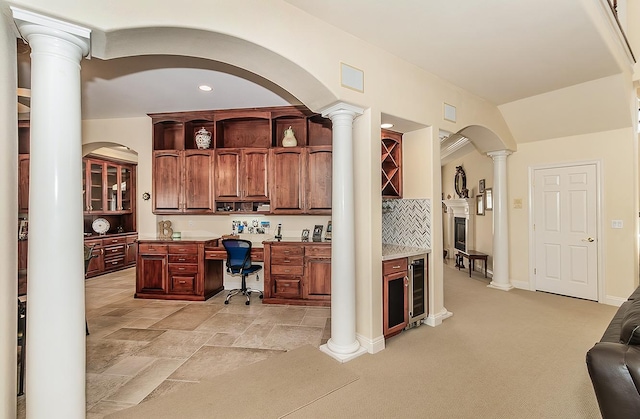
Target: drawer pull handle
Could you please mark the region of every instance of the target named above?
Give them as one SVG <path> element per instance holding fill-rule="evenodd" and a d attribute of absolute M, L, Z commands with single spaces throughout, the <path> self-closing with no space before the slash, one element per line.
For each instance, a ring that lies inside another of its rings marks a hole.
<path fill-rule="evenodd" d="M 181 261 L 185 261 L 185 259 L 184 258 L 180 258 L 177 260 Z"/>
<path fill-rule="evenodd" d="M 291 261 L 287 259 L 283 261 L 285 262 L 283 263 L 291 263 Z"/>
<path fill-rule="evenodd" d="M 401 267 L 400 265 L 397 265 L 392 267 L 393 269 L 397 269 Z"/>
<path fill-rule="evenodd" d="M 116 261 L 111 263 L 113 264 L 111 265 L 116 265 L 119 263 Z"/>
<path fill-rule="evenodd" d="M 284 287 L 289 287 L 292 285 L 288 284 L 283 284 Z"/>
<path fill-rule="evenodd" d="M 181 267 L 180 266 L 179 270 L 185 270 L 185 268 Z"/>
<path fill-rule="evenodd" d="M 183 280 L 182 280 L 178 282 L 181 284 L 185 284 L 187 282 Z"/>

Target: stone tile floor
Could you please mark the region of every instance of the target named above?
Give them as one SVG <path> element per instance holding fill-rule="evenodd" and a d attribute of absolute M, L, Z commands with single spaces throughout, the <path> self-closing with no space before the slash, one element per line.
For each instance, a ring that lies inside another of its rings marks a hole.
<path fill-rule="evenodd" d="M 330 335 L 330 308 L 262 304 L 255 295 L 249 307 L 241 296 L 232 298 L 229 305 L 224 305 L 225 291 L 204 302 L 193 302 L 134 299 L 135 281 L 135 267 L 125 270 L 86 280 L 86 314 L 90 333 L 86 341 L 86 394 L 87 418 L 95 419 L 212 377 L 267 358 L 273 355 L 308 344 L 319 346 L 327 341 Z M 25 417 L 25 400 L 26 395 L 18 398 L 18 418 Z"/>

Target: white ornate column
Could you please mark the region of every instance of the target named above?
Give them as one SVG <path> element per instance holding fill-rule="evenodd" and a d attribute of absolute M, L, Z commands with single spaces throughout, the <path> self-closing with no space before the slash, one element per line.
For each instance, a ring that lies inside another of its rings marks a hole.
<path fill-rule="evenodd" d="M 319 349 L 342 362 L 346 362 L 366 352 L 365 348 L 361 347 L 356 337 L 356 297 L 355 274 L 355 228 L 353 141 L 353 119 L 362 114 L 363 109 L 344 103 L 339 103 L 325 110 L 322 115 L 332 119 L 332 221 L 331 302 L 331 339 Z"/>
<path fill-rule="evenodd" d="M 27 302 L 26 407 L 27 418 L 85 418 L 85 324 L 82 181 L 81 96 L 80 62 L 90 51 L 90 30 L 61 21 L 12 7 L 13 17 L 21 34 L 31 46 L 31 89 L 29 231 Z"/>
<path fill-rule="evenodd" d="M 493 223 L 494 227 L 493 242 L 493 276 L 489 287 L 507 291 L 513 288 L 509 278 L 509 242 L 508 219 L 507 182 L 507 158 L 511 153 L 511 151 L 505 150 L 486 153 L 493 159 L 494 167 L 493 208 Z"/>

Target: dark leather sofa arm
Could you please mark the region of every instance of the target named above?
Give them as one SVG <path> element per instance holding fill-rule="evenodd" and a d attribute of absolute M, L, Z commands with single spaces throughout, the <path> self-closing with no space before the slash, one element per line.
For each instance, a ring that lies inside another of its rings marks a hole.
<path fill-rule="evenodd" d="M 640 347 L 635 345 L 628 345 L 611 342 L 599 342 L 587 352 L 586 362 L 603 419 L 636 419 L 640 417 Z"/>

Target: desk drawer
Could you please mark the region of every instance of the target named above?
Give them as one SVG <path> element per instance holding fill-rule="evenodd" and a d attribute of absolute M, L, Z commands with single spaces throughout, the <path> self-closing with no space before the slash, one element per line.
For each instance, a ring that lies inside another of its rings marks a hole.
<path fill-rule="evenodd" d="M 331 247 L 329 246 L 307 246 L 305 250 L 305 256 L 310 257 L 308 256 L 319 257 L 326 257 L 330 258 L 331 256 Z"/>
<path fill-rule="evenodd" d="M 122 244 L 121 245 L 105 247 L 104 250 L 104 257 L 107 258 L 118 255 L 124 255 L 125 253 L 125 246 L 126 245 Z"/>
<path fill-rule="evenodd" d="M 302 276 L 304 270 L 302 265 L 298 266 L 284 265 L 275 265 L 271 264 L 271 274 L 274 275 Z"/>
<path fill-rule="evenodd" d="M 139 246 L 139 253 L 154 254 L 166 254 L 168 246 L 166 244 L 146 243 L 140 243 Z"/>
<path fill-rule="evenodd" d="M 196 264 L 169 264 L 168 267 L 169 273 L 173 275 L 174 274 L 197 274 L 198 272 L 198 265 Z"/>
<path fill-rule="evenodd" d="M 198 259 L 197 254 L 169 254 L 168 259 L 169 264 L 174 263 L 198 264 Z"/>
<path fill-rule="evenodd" d="M 303 256 L 304 254 L 304 249 L 302 246 L 298 247 L 288 246 L 271 246 L 271 258 L 278 257 L 282 257 Z"/>
<path fill-rule="evenodd" d="M 171 281 L 170 286 L 171 292 L 175 293 L 186 294 L 193 294 L 195 291 L 195 276 L 186 276 L 177 275 L 171 277 Z"/>
<path fill-rule="evenodd" d="M 296 279 L 286 279 L 274 278 L 274 294 L 281 297 L 295 298 L 301 296 L 300 280 Z"/>
<path fill-rule="evenodd" d="M 197 248 L 197 244 L 186 244 L 178 245 L 176 244 L 172 244 L 168 246 L 168 252 L 172 254 L 183 254 L 188 253 L 197 254 L 198 250 Z"/>
<path fill-rule="evenodd" d="M 104 261 L 105 269 L 106 270 L 116 269 L 121 267 L 124 266 L 124 256 L 119 256 L 121 257 L 112 258 Z"/>
<path fill-rule="evenodd" d="M 396 259 L 385 261 L 383 261 L 383 275 L 386 275 L 394 273 L 403 272 L 407 272 L 408 268 L 407 259 L 405 258 L 399 258 L 401 259 Z"/>
<path fill-rule="evenodd" d="M 274 265 L 297 266 L 303 266 L 303 256 L 273 256 L 271 259 L 272 268 Z"/>
<path fill-rule="evenodd" d="M 119 244 L 125 244 L 126 242 L 126 237 L 118 237 L 116 238 L 107 238 L 103 239 L 103 246 L 109 246 Z"/>

